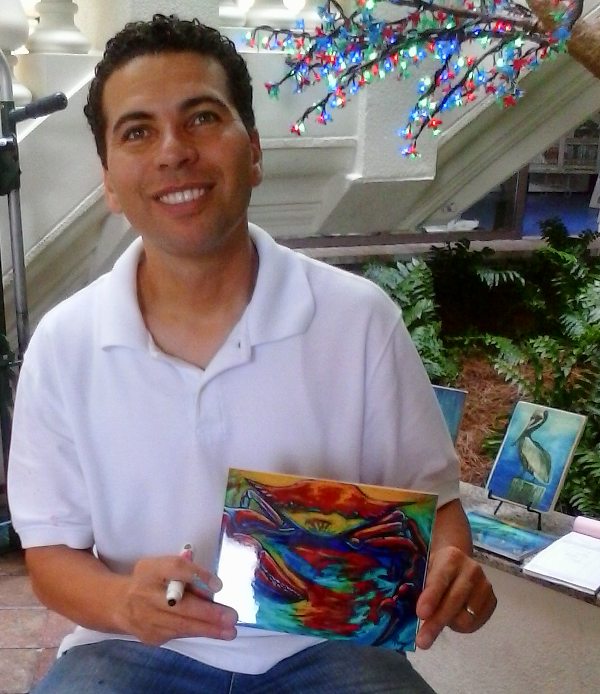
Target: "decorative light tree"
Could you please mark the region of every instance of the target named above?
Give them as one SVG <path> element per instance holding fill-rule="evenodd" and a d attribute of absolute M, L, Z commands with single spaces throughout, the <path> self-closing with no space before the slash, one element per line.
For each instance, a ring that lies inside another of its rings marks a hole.
<path fill-rule="evenodd" d="M 304 134 L 306 120 L 314 114 L 318 123 L 325 124 L 332 119 L 332 111 L 345 106 L 350 97 L 366 86 L 389 75 L 395 75 L 400 79 L 410 77 L 414 70 L 431 67 L 430 72 L 418 79 L 416 102 L 399 134 L 407 141 L 401 151 L 404 156 L 417 157 L 417 139 L 427 130 L 439 135 L 445 111 L 472 102 L 480 93 L 493 96 L 503 108 L 513 106 L 523 94 L 518 82 L 522 73 L 565 51 L 574 24 L 581 15 L 584 0 L 538 0 L 544 11 L 537 16 L 526 6 L 512 0 L 443 0 L 436 2 L 425 0 L 355 0 L 354 11 L 348 12 L 335 0 L 328 0 L 318 11 L 322 23 L 312 32 L 301 26 L 291 30 L 259 25 L 247 35 L 249 44 L 260 49 L 284 50 L 286 57 L 287 71 L 281 79 L 265 85 L 272 97 L 279 97 L 281 86 L 289 82 L 297 93 L 316 85 L 323 88 L 323 96 L 305 111 L 291 127 L 291 133 Z M 391 11 L 398 14 L 392 20 L 386 18 Z"/>

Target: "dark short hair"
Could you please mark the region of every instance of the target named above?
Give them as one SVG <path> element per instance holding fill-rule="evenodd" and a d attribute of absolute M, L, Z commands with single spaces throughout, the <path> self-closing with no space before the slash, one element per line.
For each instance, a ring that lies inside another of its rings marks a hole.
<path fill-rule="evenodd" d="M 95 76 L 91 82 L 84 112 L 95 139 L 97 151 L 103 165 L 106 166 L 106 118 L 102 103 L 104 89 L 107 79 L 118 69 L 136 57 L 147 55 L 157 55 L 167 52 L 193 52 L 214 58 L 223 68 L 227 77 L 229 95 L 248 132 L 255 127 L 255 118 L 252 103 L 252 86 L 246 63 L 237 51 L 233 42 L 215 29 L 202 24 L 197 19 L 183 20 L 174 15 L 155 14 L 151 21 L 139 21 L 126 24 L 124 28 L 108 41 L 102 58 L 95 68 Z"/>

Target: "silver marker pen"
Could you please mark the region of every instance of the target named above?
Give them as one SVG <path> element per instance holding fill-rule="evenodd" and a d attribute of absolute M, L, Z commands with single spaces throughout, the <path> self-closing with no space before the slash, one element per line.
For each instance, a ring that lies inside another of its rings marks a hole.
<path fill-rule="evenodd" d="M 166 595 L 166 599 L 169 606 L 175 606 L 183 597 L 185 586 L 184 582 L 177 580 L 170 580 L 167 586 Z M 187 543 L 183 548 L 180 555 L 189 561 L 193 561 L 193 548 L 191 544 Z"/>

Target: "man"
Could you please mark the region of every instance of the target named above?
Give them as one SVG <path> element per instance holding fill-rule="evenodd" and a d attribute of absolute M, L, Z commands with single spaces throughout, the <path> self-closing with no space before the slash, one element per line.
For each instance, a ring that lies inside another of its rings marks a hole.
<path fill-rule="evenodd" d="M 261 149 L 252 109 L 252 93 L 246 65 L 226 38 L 201 24 L 156 15 L 152 21 L 131 24 L 110 41 L 96 72 L 85 111 L 96 140 L 110 209 L 125 214 L 140 236 L 106 275 L 49 312 L 34 333 L 21 374 L 15 411 L 9 482 L 13 522 L 21 537 L 34 589 L 42 602 L 81 625 L 61 645 L 61 657 L 36 692 L 353 692 L 431 691 L 399 652 L 235 626 L 237 614 L 211 598 L 221 585 L 213 570 L 228 467 L 238 467 L 431 490 L 440 498 L 426 587 L 416 607 L 422 622 L 417 645 L 428 649 L 445 625 L 462 632 L 473 632 L 487 620 L 495 608 L 494 592 L 471 555 L 470 536 L 457 493 L 457 460 L 428 381 L 395 305 L 372 283 L 283 249 L 247 219 L 251 190 L 262 181 Z M 175 607 L 167 604 L 164 591 L 170 580 L 184 581 L 187 590 Z M 176 554 L 188 541 L 197 549 L 192 563 Z"/>

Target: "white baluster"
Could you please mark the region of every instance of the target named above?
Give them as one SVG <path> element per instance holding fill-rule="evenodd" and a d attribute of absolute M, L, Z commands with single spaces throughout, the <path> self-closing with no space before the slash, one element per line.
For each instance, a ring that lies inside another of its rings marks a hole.
<path fill-rule="evenodd" d="M 299 15 L 302 10 L 304 9 L 305 5 L 305 0 L 282 0 L 284 6 L 294 15 Z"/>
<path fill-rule="evenodd" d="M 17 59 L 10 53 L 25 44 L 29 31 L 29 27 L 26 15 L 22 6 L 20 0 L 2 0 L 2 8 L 0 12 L 0 48 L 6 57 L 12 72 Z M 13 100 L 18 106 L 28 103 L 32 98 L 31 92 L 14 78 L 12 74 Z M 3 99 L 7 95 L 0 95 Z"/>
<path fill-rule="evenodd" d="M 40 18 L 38 27 L 33 31 L 26 45 L 30 53 L 53 53 L 84 54 L 88 53 L 91 44 L 76 26 L 74 20 L 74 16 L 77 11 L 77 5 L 70 0 L 42 0 L 35 6 Z"/>
<path fill-rule="evenodd" d="M 227 27 L 240 26 L 245 26 L 247 13 L 254 4 L 256 0 L 222 0 L 219 4 L 219 20 L 222 25 Z"/>
<path fill-rule="evenodd" d="M 247 26 L 255 26 L 263 24 L 279 27 L 294 27 L 297 20 L 302 19 L 309 26 L 314 26 L 317 22 L 316 6 L 322 3 L 313 0 L 258 0 L 246 11 L 245 21 Z"/>

